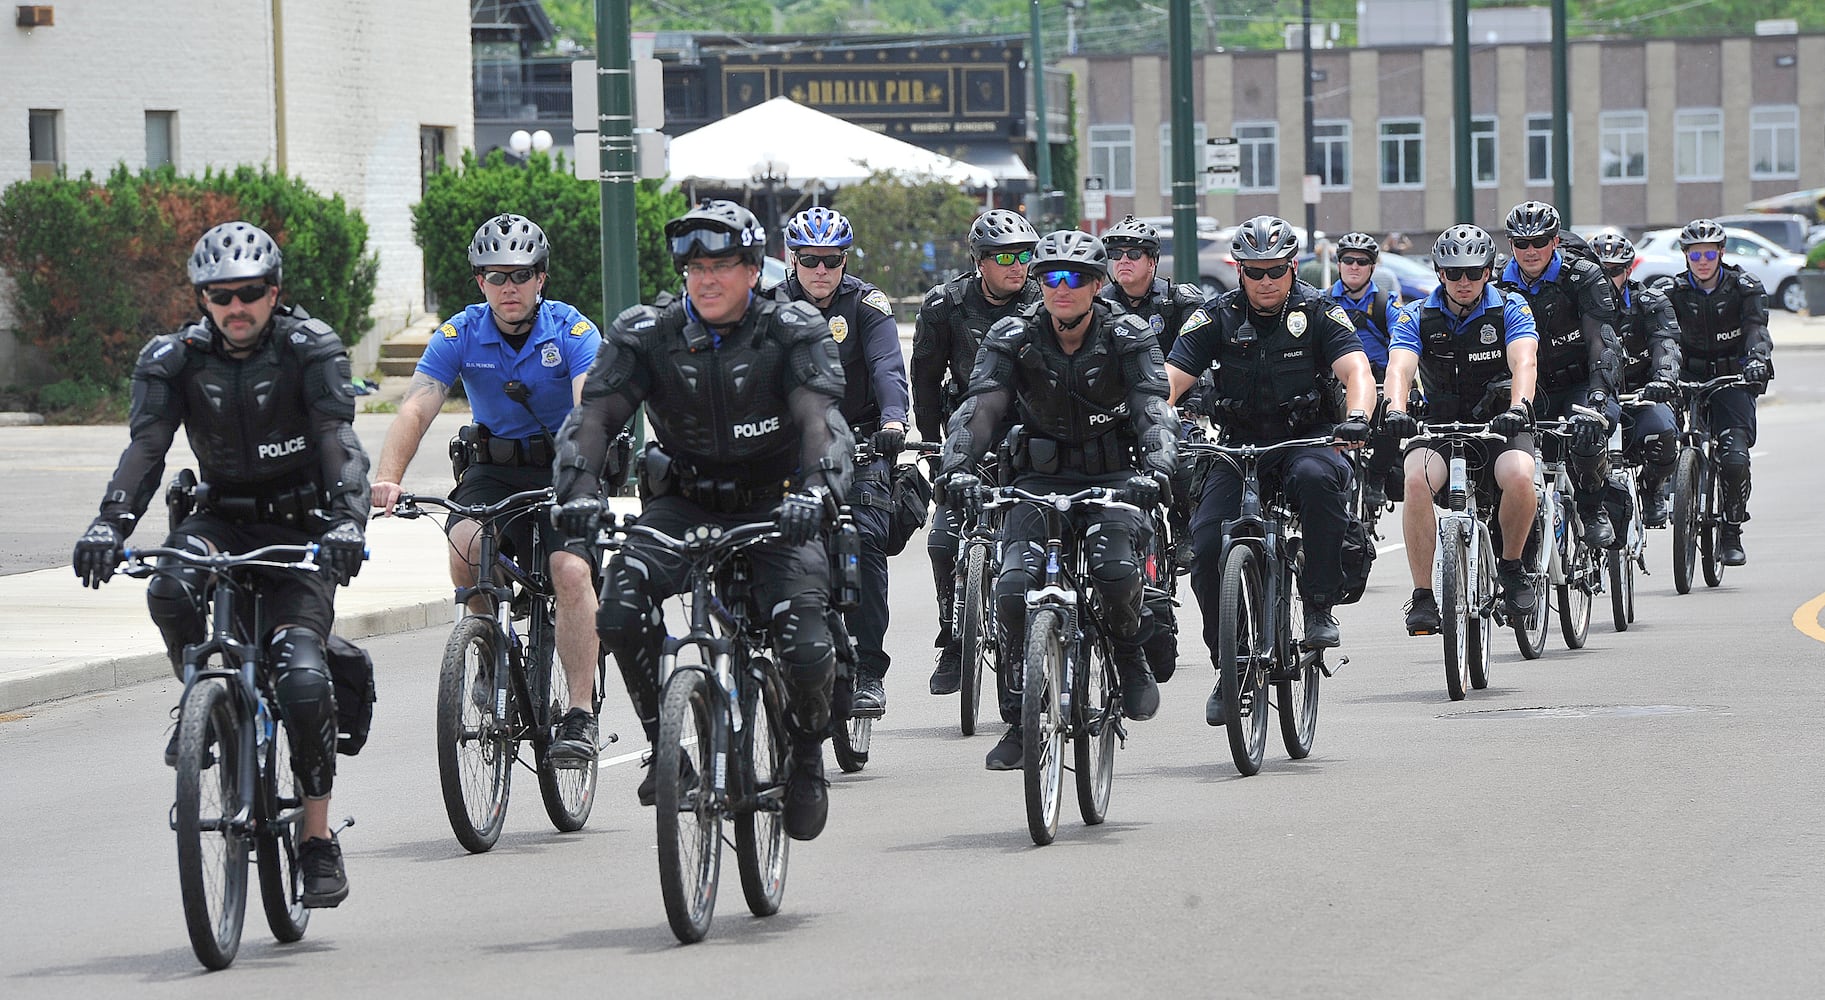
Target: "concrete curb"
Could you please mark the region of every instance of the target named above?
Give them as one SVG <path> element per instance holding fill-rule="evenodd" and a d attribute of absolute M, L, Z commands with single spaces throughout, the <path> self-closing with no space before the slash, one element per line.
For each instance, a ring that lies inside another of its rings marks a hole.
<path fill-rule="evenodd" d="M 0 411 L 0 427 L 41 426 L 45 424 L 45 418 L 40 414 L 32 412 L 16 411 Z"/>

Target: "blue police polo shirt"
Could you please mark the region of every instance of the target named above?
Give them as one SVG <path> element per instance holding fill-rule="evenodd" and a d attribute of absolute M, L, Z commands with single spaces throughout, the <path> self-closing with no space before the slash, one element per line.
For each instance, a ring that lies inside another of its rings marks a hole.
<path fill-rule="evenodd" d="M 555 434 L 573 407 L 572 380 L 590 370 L 602 339 L 597 327 L 575 308 L 561 301 L 542 300 L 525 346 L 515 353 L 498 331 L 487 303 L 472 304 L 437 328 L 415 370 L 449 386 L 461 377 L 475 420 L 501 438 L 532 439 L 545 432 Z M 508 397 L 504 386 L 516 380 L 530 387 L 529 409 Z"/>
<path fill-rule="evenodd" d="M 1461 320 L 1445 305 L 1443 285 L 1436 288 L 1424 299 L 1403 306 L 1391 325 L 1389 350 L 1404 349 L 1416 354 L 1421 354 L 1421 341 L 1419 333 L 1421 311 L 1428 307 L 1440 309 L 1453 335 L 1462 330 L 1498 304 L 1503 309 L 1506 329 L 1504 346 L 1522 339 L 1539 339 L 1530 307 L 1519 293 L 1501 291 L 1493 283 L 1485 285 L 1481 301 Z"/>

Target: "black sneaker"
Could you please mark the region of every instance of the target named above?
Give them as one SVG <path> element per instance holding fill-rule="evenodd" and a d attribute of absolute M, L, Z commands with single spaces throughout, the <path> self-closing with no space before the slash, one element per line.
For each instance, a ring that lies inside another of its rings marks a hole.
<path fill-rule="evenodd" d="M 828 782 L 824 776 L 822 743 L 799 745 L 793 748 L 785 796 L 783 819 L 787 835 L 795 840 L 808 841 L 817 838 L 825 827 L 828 814 Z"/>
<path fill-rule="evenodd" d="M 649 758 L 645 764 L 646 773 L 637 789 L 637 798 L 640 805 L 648 807 L 653 806 L 656 800 L 656 777 L 655 758 Z M 694 764 L 690 756 L 684 754 L 681 758 L 679 781 L 680 787 L 694 787 L 698 782 L 698 774 L 695 770 Z"/>
<path fill-rule="evenodd" d="M 574 707 L 567 711 L 558 724 L 557 732 L 547 755 L 555 768 L 574 769 L 585 767 L 598 756 L 598 720 L 586 708 Z"/>
<path fill-rule="evenodd" d="M 885 714 L 886 700 L 882 678 L 864 675 L 858 678 L 851 700 L 850 716 L 856 718 L 879 718 Z"/>
<path fill-rule="evenodd" d="M 1746 552 L 1742 543 L 1742 530 L 1740 525 L 1725 523 L 1721 528 L 1719 537 L 1718 554 L 1723 566 L 1741 566 L 1746 564 Z"/>
<path fill-rule="evenodd" d="M 1661 528 L 1667 525 L 1670 515 L 1670 504 L 1668 496 L 1664 488 L 1651 488 L 1645 494 L 1642 512 L 1643 526 L 1650 528 Z"/>
<path fill-rule="evenodd" d="M 1303 618 L 1304 634 L 1302 645 L 1306 649 L 1334 648 L 1340 645 L 1340 629 L 1329 607 L 1313 603 L 1307 603 L 1304 608 Z"/>
<path fill-rule="evenodd" d="M 1524 616 L 1532 613 L 1535 607 L 1536 595 L 1528 580 L 1528 576 L 1521 562 L 1499 559 L 1497 566 L 1497 579 L 1508 613 L 1515 616 Z"/>
<path fill-rule="evenodd" d="M 1116 666 L 1122 689 L 1122 716 L 1133 721 L 1148 721 L 1157 713 L 1160 700 L 1158 685 L 1147 665 L 1144 653 L 1138 648 L 1126 654 L 1117 654 Z"/>
<path fill-rule="evenodd" d="M 951 643 L 944 646 L 938 655 L 936 667 L 930 679 L 929 691 L 934 695 L 947 695 L 957 693 L 961 685 L 961 648 L 959 643 Z"/>
<path fill-rule="evenodd" d="M 1440 613 L 1434 594 L 1430 589 L 1416 588 L 1407 607 L 1405 625 L 1410 636 L 1425 636 L 1438 634 L 1442 626 Z"/>
<path fill-rule="evenodd" d="M 347 897 L 349 889 L 339 844 L 334 838 L 310 838 L 300 844 L 298 863 L 303 879 L 302 903 L 305 908 L 334 908 Z"/>
<path fill-rule="evenodd" d="M 1220 681 L 1213 689 L 1207 700 L 1205 710 L 1205 720 L 1208 726 L 1221 727 L 1226 724 L 1225 714 Z"/>
<path fill-rule="evenodd" d="M 1024 741 L 1021 726 L 1014 725 L 1009 727 L 1000 740 L 988 753 L 985 760 L 985 768 L 992 771 L 1002 771 L 1019 770 L 1024 767 Z"/>
<path fill-rule="evenodd" d="M 1609 548 L 1614 546 L 1616 537 L 1607 513 L 1599 502 L 1586 505 L 1590 508 L 1580 511 L 1584 532 L 1584 537 L 1587 544 L 1597 548 Z"/>

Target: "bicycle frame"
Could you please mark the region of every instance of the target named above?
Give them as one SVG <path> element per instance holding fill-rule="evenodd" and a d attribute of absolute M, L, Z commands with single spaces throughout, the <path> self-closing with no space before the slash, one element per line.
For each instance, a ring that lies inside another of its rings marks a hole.
<path fill-rule="evenodd" d="M 1447 505 L 1437 519 L 1433 573 L 1434 593 L 1440 588 L 1441 557 L 1447 538 L 1458 537 L 1465 543 L 1468 580 L 1481 580 L 1486 566 L 1492 569 L 1494 564 L 1493 545 L 1486 514 L 1479 508 L 1479 492 L 1472 481 L 1468 452 L 1470 443 L 1481 441 L 1501 443 L 1506 439 L 1489 431 L 1483 423 L 1427 423 L 1421 435 L 1412 440 L 1444 456 L 1448 462 Z M 1483 614 L 1494 600 L 1494 594 L 1472 594 L 1478 602 L 1472 613 Z M 1536 464 L 1536 489 L 1539 489 L 1539 476 Z"/>

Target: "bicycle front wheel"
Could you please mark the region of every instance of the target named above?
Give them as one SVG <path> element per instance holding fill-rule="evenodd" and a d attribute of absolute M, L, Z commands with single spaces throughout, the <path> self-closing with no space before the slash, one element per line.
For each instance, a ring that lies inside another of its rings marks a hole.
<path fill-rule="evenodd" d="M 1701 469 L 1701 487 L 1700 494 L 1703 498 L 1699 536 L 1702 574 L 1707 588 L 1716 588 L 1721 584 L 1724 568 L 1721 557 L 1720 533 L 1722 524 L 1721 509 L 1721 479 L 1707 462 Z"/>
<path fill-rule="evenodd" d="M 1118 689 L 1113 676 L 1112 666 L 1104 657 L 1100 648 L 1092 656 L 1084 657 L 1076 674 L 1072 701 L 1074 769 L 1080 813 L 1087 826 L 1104 822 L 1112 791 L 1114 756 L 1117 744 L 1117 710 L 1114 694 Z"/>
<path fill-rule="evenodd" d="M 494 702 L 498 634 L 492 618 L 470 614 L 459 621 L 447 643 L 439 679 L 436 729 L 438 766 L 443 800 L 451 828 L 462 847 L 473 853 L 486 852 L 494 846 L 503 827 L 510 792 L 511 770 L 517 751 L 509 726 L 515 713 L 513 686 L 508 684 L 504 716 Z"/>
<path fill-rule="evenodd" d="M 788 740 L 783 696 L 778 686 L 769 680 L 760 685 L 759 704 L 749 709 L 751 721 L 746 737 L 745 757 L 750 763 L 755 809 L 741 813 L 735 818 L 736 848 L 741 882 L 748 907 L 755 916 L 768 916 L 777 912 L 783 900 L 790 842 L 784 830 L 781 811 L 787 774 Z"/>
<path fill-rule="evenodd" d="M 716 731 L 722 724 L 710 674 L 700 668 L 675 669 L 667 683 L 661 705 L 658 742 L 653 759 L 660 881 L 668 921 L 676 937 L 685 944 L 700 941 L 707 933 L 713 917 L 720 870 L 722 812 L 713 787 L 716 768 L 712 759 Z"/>
<path fill-rule="evenodd" d="M 1687 447 L 1681 450 L 1676 469 L 1673 520 L 1673 567 L 1676 592 L 1684 596 L 1691 590 L 1697 563 L 1698 538 L 1701 528 L 1703 457 L 1697 448 Z"/>
<path fill-rule="evenodd" d="M 1272 657 L 1272 643 L 1266 623 L 1268 613 L 1254 550 L 1246 545 L 1235 545 L 1225 559 L 1219 612 L 1217 664 L 1229 746 L 1236 769 L 1246 777 L 1260 771 L 1266 743 L 1268 707 L 1266 696 L 1265 665 Z"/>
<path fill-rule="evenodd" d="M 1062 710 L 1061 686 L 1064 675 L 1065 642 L 1063 634 L 1064 622 L 1062 614 L 1054 608 L 1042 608 L 1032 614 L 1028 629 L 1022 709 L 1026 811 L 1030 836 L 1036 845 L 1045 846 L 1055 838 L 1062 797 L 1062 763 L 1067 730 Z"/>
<path fill-rule="evenodd" d="M 175 818 L 180 886 L 187 929 L 195 955 L 205 967 L 219 971 L 232 963 L 238 951 L 245 913 L 249 843 L 245 823 L 250 790 L 243 786 L 242 718 L 231 694 L 221 679 L 208 679 L 195 684 L 184 699 L 179 726 Z"/>
<path fill-rule="evenodd" d="M 1486 529 L 1478 522 L 1472 526 L 1477 555 L 1475 571 L 1469 574 L 1461 589 L 1466 598 L 1465 654 L 1468 660 L 1468 675 L 1472 689 L 1483 690 L 1489 686 L 1491 673 L 1491 651 L 1494 644 L 1494 621 L 1493 598 L 1495 591 L 1495 556 Z"/>
<path fill-rule="evenodd" d="M 1555 587 L 1558 601 L 1561 632 L 1569 649 L 1580 649 L 1585 645 L 1592 613 L 1592 600 L 1591 589 L 1596 582 L 1597 564 L 1592 552 L 1582 540 L 1573 540 L 1569 562 L 1566 568 L 1566 582 Z"/>
<path fill-rule="evenodd" d="M 277 940 L 284 943 L 296 942 L 303 937 L 311 912 L 303 907 L 301 873 L 297 866 L 298 852 L 302 839 L 302 802 L 291 767 L 289 743 L 283 731 L 276 727 L 261 750 L 262 770 L 265 776 L 259 818 L 262 828 L 255 842 L 261 900 L 269 927 Z"/>
<path fill-rule="evenodd" d="M 1469 635 L 1476 626 L 1475 615 L 1469 596 L 1471 591 L 1464 537 L 1455 527 L 1442 533 L 1437 555 L 1439 572 L 1437 598 L 1439 605 L 1445 662 L 1445 678 L 1448 697 L 1453 701 L 1463 700 L 1468 688 L 1470 662 Z"/>
<path fill-rule="evenodd" d="M 959 632 L 962 661 L 960 701 L 960 726 L 963 736 L 973 736 L 976 732 L 985 666 L 989 677 L 994 677 L 996 652 L 991 631 L 993 590 L 988 567 L 989 545 L 970 541 L 967 545 L 964 566 L 963 597 L 960 612 Z"/>
<path fill-rule="evenodd" d="M 1629 611 L 1632 600 L 1634 566 L 1632 558 L 1625 549 L 1615 549 L 1606 554 L 1606 569 L 1614 627 L 1617 632 L 1626 632 L 1630 623 Z"/>
<path fill-rule="evenodd" d="M 863 770 L 868 762 L 872 736 L 873 717 L 853 717 L 833 720 L 832 733 L 832 750 L 839 767 L 843 773 L 855 773 Z"/>

